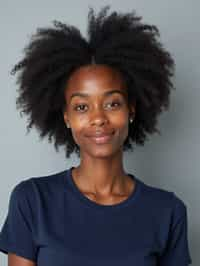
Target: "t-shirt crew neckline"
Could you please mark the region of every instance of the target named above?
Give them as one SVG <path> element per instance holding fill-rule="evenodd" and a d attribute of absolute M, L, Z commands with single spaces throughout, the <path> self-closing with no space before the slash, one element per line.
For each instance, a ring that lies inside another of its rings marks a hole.
<path fill-rule="evenodd" d="M 121 209 L 131 204 L 135 201 L 139 194 L 141 189 L 141 184 L 140 180 L 130 173 L 125 173 L 128 174 L 135 182 L 135 187 L 134 189 L 128 197 L 124 200 L 120 202 L 115 204 L 107 205 L 101 204 L 94 201 L 85 196 L 79 189 L 75 183 L 72 176 L 72 171 L 75 167 L 72 166 L 72 167 L 67 170 L 66 176 L 67 180 L 71 186 L 72 189 L 76 196 L 85 204 L 90 207 L 95 209 L 110 210 Z"/>

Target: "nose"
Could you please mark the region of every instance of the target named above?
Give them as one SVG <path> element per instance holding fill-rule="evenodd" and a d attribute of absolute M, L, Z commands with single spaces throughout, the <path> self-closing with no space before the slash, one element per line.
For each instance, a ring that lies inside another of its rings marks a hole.
<path fill-rule="evenodd" d="M 100 108 L 96 108 L 95 110 L 92 110 L 91 117 L 90 122 L 91 120 L 91 125 L 94 125 L 101 126 L 107 123 L 108 123 L 108 119 L 106 114 L 105 111 Z"/>

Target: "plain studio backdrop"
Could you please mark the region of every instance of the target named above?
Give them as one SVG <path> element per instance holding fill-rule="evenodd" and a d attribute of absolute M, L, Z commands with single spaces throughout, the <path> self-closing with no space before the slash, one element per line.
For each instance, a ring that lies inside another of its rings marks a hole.
<path fill-rule="evenodd" d="M 168 1 L 127 0 L 103 1 L 92 0 L 54 1 L 40 0 L 30 1 L 6 1 L 0 0 L 0 69 L 1 73 L 0 104 L 0 162 L 1 168 L 0 191 L 0 226 L 2 226 L 8 211 L 8 204 L 11 191 L 16 184 L 22 180 L 34 176 L 39 176 L 51 174 L 68 168 L 72 164 L 77 166 L 79 159 L 75 154 L 69 159 L 65 158 L 65 154 L 62 147 L 57 154 L 52 143 L 48 143 L 47 139 L 39 140 L 39 135 L 34 128 L 27 136 L 26 133 L 27 117 L 21 118 L 19 113 L 16 109 L 15 102 L 17 85 L 15 83 L 16 77 L 9 74 L 11 68 L 22 56 L 22 50 L 28 41 L 31 34 L 35 32 L 36 28 L 42 26 L 51 26 L 54 19 L 77 26 L 85 37 L 89 5 L 98 11 L 103 5 L 111 4 L 111 10 L 126 12 L 135 9 L 138 15 L 143 16 L 143 21 L 149 24 L 154 24 L 160 29 L 160 40 L 171 53 L 175 60 L 176 66 L 175 76 L 173 80 L 176 90 L 172 91 L 169 111 L 162 113 L 159 119 L 159 125 L 162 135 L 157 134 L 150 136 L 144 147 L 137 147 L 133 153 L 124 153 L 124 164 L 126 169 L 148 184 L 174 192 L 183 200 L 187 207 L 188 217 L 188 241 L 194 266 L 199 266 L 200 232 L 199 228 L 200 222 L 199 201 L 200 185 L 200 111 L 199 107 L 200 95 L 200 54 L 199 50 L 200 44 L 200 19 L 199 12 L 200 6 L 199 1 L 174 0 Z M 7 266 L 7 255 L 0 253 L 0 265 Z"/>

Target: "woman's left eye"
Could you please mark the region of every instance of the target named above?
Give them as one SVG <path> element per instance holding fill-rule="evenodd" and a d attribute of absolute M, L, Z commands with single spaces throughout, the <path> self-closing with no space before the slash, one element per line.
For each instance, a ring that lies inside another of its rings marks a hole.
<path fill-rule="evenodd" d="M 118 101 L 112 101 L 114 102 L 108 103 L 108 104 L 120 106 L 122 104 Z"/>

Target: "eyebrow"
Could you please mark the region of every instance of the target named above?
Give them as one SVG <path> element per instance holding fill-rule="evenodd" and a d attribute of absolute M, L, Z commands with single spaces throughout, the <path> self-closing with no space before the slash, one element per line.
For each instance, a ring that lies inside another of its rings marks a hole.
<path fill-rule="evenodd" d="M 114 93 L 118 93 L 124 96 L 126 95 L 125 91 L 120 90 L 116 90 L 117 89 L 113 90 L 107 91 L 106 92 L 102 94 L 105 96 L 106 96 L 110 95 Z M 70 102 L 72 98 L 76 96 L 85 97 L 85 98 L 89 97 L 89 94 L 78 92 L 77 93 L 73 93 L 70 98 Z"/>

